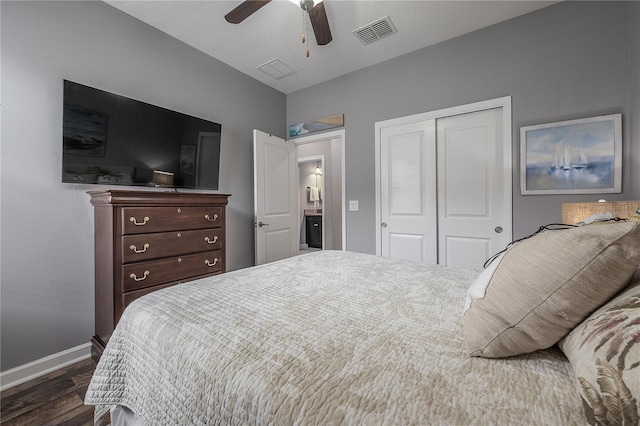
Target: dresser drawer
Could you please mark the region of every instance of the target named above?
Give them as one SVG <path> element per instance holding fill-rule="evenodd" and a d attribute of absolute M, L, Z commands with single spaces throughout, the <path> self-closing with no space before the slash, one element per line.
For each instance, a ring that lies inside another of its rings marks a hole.
<path fill-rule="evenodd" d="M 154 261 L 133 263 L 121 266 L 121 279 L 123 292 L 131 291 L 173 281 L 185 280 L 189 278 L 223 271 L 222 266 L 224 262 L 222 249 L 208 252 L 169 258 Z"/>
<path fill-rule="evenodd" d="M 211 228 L 186 231 L 177 231 L 160 233 L 127 235 L 122 237 L 122 263 L 129 263 L 180 255 L 215 250 L 222 248 L 222 236 L 223 232 L 222 228 Z"/>
<path fill-rule="evenodd" d="M 182 282 L 174 282 L 147 288 L 134 291 L 126 292 L 128 293 L 123 293 L 122 297 L 122 301 L 123 309 L 127 307 L 130 303 L 139 298 L 145 295 L 158 290 L 176 285 Z"/>
<path fill-rule="evenodd" d="M 198 229 L 216 227 L 222 227 L 224 219 L 222 207 L 126 207 L 122 209 L 122 235 L 133 234 L 149 233 L 178 230 Z"/>

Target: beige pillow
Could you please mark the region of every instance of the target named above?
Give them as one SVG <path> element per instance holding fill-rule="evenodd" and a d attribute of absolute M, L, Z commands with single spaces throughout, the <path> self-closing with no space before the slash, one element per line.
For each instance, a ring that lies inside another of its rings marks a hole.
<path fill-rule="evenodd" d="M 576 386 L 582 399 L 586 419 L 589 424 L 634 425 L 640 424 L 640 269 L 628 287 L 616 297 L 601 307 L 559 342 L 560 347 L 570 361 L 575 372 Z"/>
<path fill-rule="evenodd" d="M 464 335 L 470 355 L 493 358 L 517 355 L 549 347 L 556 343 L 591 313 L 609 300 L 626 285 L 640 261 L 640 223 L 622 222 L 618 223 L 597 224 L 543 233 L 525 240 L 512 247 L 503 257 L 488 283 L 484 297 L 473 299 L 463 318 Z"/>

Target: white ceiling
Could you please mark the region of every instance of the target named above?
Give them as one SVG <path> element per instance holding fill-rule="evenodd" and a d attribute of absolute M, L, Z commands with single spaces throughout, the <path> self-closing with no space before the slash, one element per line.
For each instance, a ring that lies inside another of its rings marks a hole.
<path fill-rule="evenodd" d="M 226 23 L 224 16 L 242 2 L 214 0 L 195 1 L 179 0 L 133 0 L 123 1 L 105 0 L 105 2 L 264 83 L 287 94 L 390 59 L 550 5 L 557 1 L 493 1 L 479 0 L 465 1 L 337 0 L 325 0 L 325 7 L 334 41 L 325 46 L 317 46 L 309 23 L 310 41 L 310 57 L 305 57 L 305 47 L 302 43 L 303 15 L 302 9 L 286 0 L 274 0 L 237 25 Z M 386 16 L 390 17 L 398 32 L 364 46 L 352 31 Z M 296 71 L 293 75 L 277 80 L 257 69 L 260 65 L 277 58 Z"/>

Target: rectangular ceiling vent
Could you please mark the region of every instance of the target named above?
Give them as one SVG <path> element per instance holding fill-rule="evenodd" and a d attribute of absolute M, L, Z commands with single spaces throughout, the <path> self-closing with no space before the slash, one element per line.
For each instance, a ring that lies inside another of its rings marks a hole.
<path fill-rule="evenodd" d="M 353 33 L 361 42 L 364 45 L 372 43 L 382 38 L 397 32 L 395 27 L 389 17 L 385 15 L 385 17 L 364 26 L 353 31 Z"/>
<path fill-rule="evenodd" d="M 257 67 L 257 69 L 265 73 L 274 79 L 279 80 L 286 77 L 298 72 L 292 68 L 284 63 L 280 60 L 276 58 L 265 63 Z"/>

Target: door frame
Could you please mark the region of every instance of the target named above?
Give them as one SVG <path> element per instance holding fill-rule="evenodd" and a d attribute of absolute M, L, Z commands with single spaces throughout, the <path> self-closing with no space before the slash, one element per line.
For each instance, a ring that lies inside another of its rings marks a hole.
<path fill-rule="evenodd" d="M 321 169 L 323 173 L 321 178 L 322 182 L 321 188 L 323 189 L 322 195 L 324 198 L 325 190 L 324 172 L 325 166 L 325 155 L 314 155 L 316 156 L 304 157 L 298 157 L 298 180 L 300 183 L 300 163 L 311 163 L 313 162 L 321 164 Z M 326 229 L 325 224 L 325 210 L 323 206 L 321 218 L 322 228 L 322 246 L 324 250 L 325 244 L 325 233 Z M 302 203 L 300 199 L 301 189 L 299 187 L 298 194 L 298 203 L 299 209 Z M 298 234 L 299 235 L 303 232 L 300 220 L 298 221 L 300 228 Z M 305 213 L 298 211 L 298 219 L 300 219 L 300 213 Z"/>
<path fill-rule="evenodd" d="M 409 124 L 422 121 L 436 120 L 447 117 L 497 108 L 502 108 L 503 126 L 503 157 L 510 160 L 511 166 L 509 170 L 510 178 L 506 181 L 504 186 L 505 214 L 506 221 L 505 228 L 510 230 L 513 236 L 512 190 L 513 180 L 512 133 L 512 123 L 511 96 L 498 98 L 462 105 L 396 118 L 375 123 L 375 193 L 376 255 L 381 256 L 382 252 L 382 233 L 380 225 L 382 219 L 381 198 L 381 130 L 384 128 Z M 437 132 L 436 126 L 433 126 L 435 132 Z M 437 135 L 433 134 L 434 140 Z"/>
<path fill-rule="evenodd" d="M 289 139 L 297 146 L 303 144 L 308 144 L 335 139 L 339 139 L 341 144 L 341 201 L 342 205 L 341 212 L 342 229 L 341 230 L 342 242 L 341 246 L 343 251 L 346 251 L 346 190 L 345 177 L 346 165 L 345 157 L 346 133 L 344 128 L 338 130 L 298 137 L 294 139 Z M 324 233 L 323 235 L 323 244 L 324 242 Z M 299 228 L 298 233 L 301 232 Z"/>

